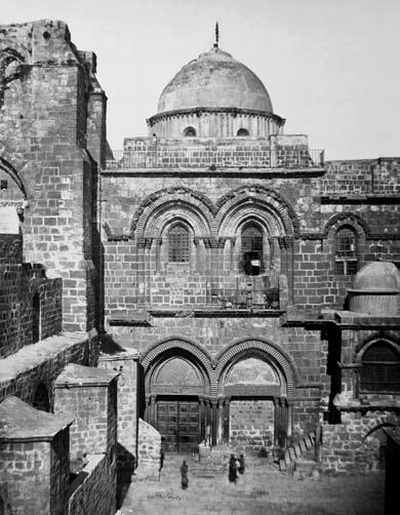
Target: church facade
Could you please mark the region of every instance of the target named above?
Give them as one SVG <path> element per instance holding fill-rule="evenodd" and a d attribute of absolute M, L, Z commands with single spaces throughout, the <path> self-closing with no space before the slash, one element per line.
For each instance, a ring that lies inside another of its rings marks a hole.
<path fill-rule="evenodd" d="M 197 452 L 201 445 L 230 447 L 255 454 L 268 447 L 286 449 L 311 435 L 321 449 L 321 467 L 337 471 L 370 470 L 381 465 L 386 428 L 399 425 L 400 357 L 400 206 L 399 157 L 325 162 L 323 151 L 310 148 L 306 134 L 285 134 L 285 119 L 275 113 L 266 87 L 251 70 L 215 45 L 183 67 L 161 91 L 157 112 L 147 120 L 148 137 L 125 137 L 123 151 L 110 151 L 106 138 L 106 96 L 97 80 L 95 54 L 76 49 L 64 22 L 43 21 L 1 27 L 0 36 L 0 235 L 1 249 L 0 356 L 1 416 L 9 422 L 0 431 L 0 452 L 14 465 L 22 444 L 27 462 L 33 445 L 42 440 L 57 449 L 59 478 L 38 496 L 38 513 L 57 513 L 57 502 L 73 513 L 78 504 L 98 502 L 99 514 L 113 509 L 97 499 L 114 497 L 118 466 L 157 460 L 161 438 L 167 452 Z M 0 506 L 23 504 L 17 482 L 29 484 L 30 476 L 12 475 L 11 464 L 1 477 Z M 79 464 L 83 454 L 93 456 L 97 466 L 88 473 L 87 488 L 68 490 L 69 458 Z M 33 423 L 28 428 L 13 414 L 19 410 Z M 97 490 L 89 485 L 95 475 Z"/>

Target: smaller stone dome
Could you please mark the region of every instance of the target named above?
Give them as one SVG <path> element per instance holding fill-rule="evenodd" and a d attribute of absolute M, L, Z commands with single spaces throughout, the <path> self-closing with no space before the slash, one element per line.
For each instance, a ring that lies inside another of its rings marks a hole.
<path fill-rule="evenodd" d="M 394 264 L 390 262 L 376 261 L 369 263 L 360 269 L 358 273 L 355 276 L 353 282 L 353 290 L 372 291 L 381 290 L 390 291 L 396 291 L 400 292 L 400 272 Z"/>
<path fill-rule="evenodd" d="M 364 266 L 360 270 L 355 276 L 353 282 L 353 288 L 348 290 L 349 296 L 349 306 L 351 311 L 376 316 L 398 316 L 400 311 L 400 272 L 393 263 L 389 262 L 371 262 Z"/>

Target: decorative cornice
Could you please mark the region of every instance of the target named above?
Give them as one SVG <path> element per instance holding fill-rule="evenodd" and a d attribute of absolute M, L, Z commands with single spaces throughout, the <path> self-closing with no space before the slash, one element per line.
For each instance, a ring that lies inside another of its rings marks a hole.
<path fill-rule="evenodd" d="M 254 117 L 261 117 L 274 120 L 280 125 L 284 124 L 286 120 L 283 118 L 273 113 L 267 111 L 255 110 L 231 107 L 196 107 L 160 112 L 162 113 L 157 113 L 146 120 L 147 124 L 151 127 L 156 123 L 161 120 L 170 118 L 190 115 L 194 115 L 198 117 L 202 116 L 203 114 L 214 113 L 219 113 L 230 114 L 235 117 L 238 115 L 246 115 Z"/>

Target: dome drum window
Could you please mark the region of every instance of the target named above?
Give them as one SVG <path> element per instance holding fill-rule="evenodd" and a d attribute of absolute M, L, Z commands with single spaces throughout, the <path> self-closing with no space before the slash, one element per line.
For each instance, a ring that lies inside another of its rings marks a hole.
<path fill-rule="evenodd" d="M 185 128 L 183 133 L 184 137 L 196 137 L 196 130 L 192 127 L 190 126 Z"/>
<path fill-rule="evenodd" d="M 244 128 L 240 128 L 237 132 L 237 137 L 247 137 L 249 136 L 249 132 L 248 130 Z"/>
<path fill-rule="evenodd" d="M 335 249 L 335 271 L 337 275 L 351 276 L 355 274 L 358 268 L 357 245 L 355 232 L 350 228 L 345 227 L 338 230 L 336 234 Z"/>
<path fill-rule="evenodd" d="M 181 263 L 189 262 L 190 258 L 189 231 L 183 224 L 177 224 L 170 229 L 168 233 L 168 262 Z"/>

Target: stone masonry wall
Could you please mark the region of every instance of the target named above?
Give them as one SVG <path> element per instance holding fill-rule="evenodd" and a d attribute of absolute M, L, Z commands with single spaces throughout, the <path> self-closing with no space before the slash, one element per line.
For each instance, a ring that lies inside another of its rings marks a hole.
<path fill-rule="evenodd" d="M 74 422 L 70 429 L 71 453 L 71 461 L 75 460 L 87 454 L 110 453 L 115 451 L 117 430 L 116 407 L 117 397 L 116 384 L 114 380 L 109 389 L 103 386 L 63 387 L 56 386 L 54 410 L 55 413 L 74 417 Z"/>
<path fill-rule="evenodd" d="M 20 348 L 33 342 L 32 337 L 33 320 L 34 316 L 33 307 L 33 298 L 36 293 L 40 301 L 39 340 L 61 332 L 61 291 L 62 285 L 60 279 L 47 279 L 43 268 L 39 265 L 31 265 L 27 263 L 22 263 L 22 238 L 17 235 L 3 235 L 0 239 L 2 246 L 6 251 L 0 263 L 0 276 L 1 280 L 0 299 L 0 332 L 2 336 L 0 347 L 0 357 L 5 357 L 15 352 Z M 7 250 L 18 249 L 19 254 L 11 256 Z"/>
<path fill-rule="evenodd" d="M 357 412 L 342 412 L 342 423 L 334 425 L 328 424 L 323 424 L 323 442 L 321 458 L 323 469 L 330 472 L 340 472 L 344 473 L 365 472 L 382 467 L 382 451 L 381 447 L 384 443 L 380 431 L 383 426 L 400 425 L 400 416 L 390 411 L 370 410 L 365 413 Z"/>
<path fill-rule="evenodd" d="M 86 149 L 86 138 L 88 109 L 87 94 L 94 79 L 94 73 L 86 63 L 84 54 L 79 53 L 71 43 L 68 28 L 63 22 L 44 20 L 37 22 L 0 27 L 0 58 L 10 64 L 6 71 L 6 89 L 1 88 L 0 94 L 2 106 L 0 120 L 0 129 L 2 136 L 2 157 L 14 171 L 28 202 L 25 209 L 23 230 L 26 260 L 42 264 L 51 277 L 58 276 L 63 279 L 63 330 L 90 330 L 94 325 L 96 311 L 94 303 L 96 283 L 94 271 L 99 271 L 99 257 L 92 244 L 94 236 L 92 218 L 97 192 L 96 183 L 97 167 Z"/>
<path fill-rule="evenodd" d="M 49 394 L 51 407 L 53 400 L 53 382 L 67 364 L 72 362 L 87 365 L 95 365 L 97 358 L 97 338 L 93 338 L 79 334 L 65 334 L 51 337 L 36 344 L 21 349 L 16 353 L 0 361 L 0 401 L 9 395 L 15 395 L 31 405 L 35 394 L 37 386 L 42 383 L 47 387 Z"/>
<path fill-rule="evenodd" d="M 103 454 L 97 454 L 88 456 L 88 462 L 81 472 L 71 485 L 70 490 L 71 494 L 68 503 L 68 515 L 107 515 L 114 514 L 116 509 L 115 502 L 115 468 L 109 466 L 110 457 Z"/>
<path fill-rule="evenodd" d="M 196 208 L 210 218 L 209 210 L 215 212 L 223 195 L 233 195 L 238 187 L 262 186 L 267 183 L 256 176 L 243 178 L 221 176 L 217 171 L 206 178 L 201 178 L 180 172 L 178 177 L 146 177 L 145 171 L 131 176 L 107 170 L 102 176 L 103 192 L 107 207 L 104 219 L 107 229 L 105 245 L 105 302 L 106 316 L 119 311 L 129 314 L 146 305 L 177 306 L 204 306 L 210 303 L 211 290 L 234 289 L 237 282 L 239 258 L 228 242 L 207 246 L 207 241 L 197 243 L 193 248 L 189 264 L 166 264 L 165 245 L 155 233 L 153 238 L 136 239 L 133 230 L 140 213 L 158 199 L 156 192 L 165 191 L 163 199 L 167 202 L 173 188 L 182 187 L 182 203 L 198 204 Z M 400 238 L 398 232 L 399 207 L 390 200 L 364 203 L 362 199 L 354 203 L 351 199 L 357 195 L 357 189 L 352 186 L 344 193 L 339 188 L 337 193 L 348 195 L 350 199 L 326 200 L 321 204 L 320 195 L 335 195 L 334 185 L 346 168 L 352 169 L 357 163 L 350 161 L 328 165 L 325 177 L 309 179 L 306 174 L 299 179 L 281 177 L 268 179 L 268 188 L 275 191 L 293 207 L 294 217 L 299 223 L 298 234 L 286 250 L 280 249 L 280 261 L 274 266 L 293 271 L 293 277 L 288 276 L 290 301 L 302 309 L 314 310 L 322 306 L 343 307 L 346 289 L 352 279 L 335 273 L 334 234 L 340 224 L 354 224 L 358 233 L 357 253 L 360 267 L 368 260 L 385 259 L 400 262 Z M 379 167 L 391 176 L 382 182 L 396 180 L 396 165 L 388 160 L 381 160 Z M 360 173 L 365 175 L 372 165 L 377 166 L 373 159 L 361 166 Z M 203 196 L 203 207 L 189 193 L 183 193 L 186 189 Z M 194 232 L 193 236 L 202 239 L 207 235 Z M 378 192 L 372 191 L 371 195 L 381 195 L 381 187 Z M 384 194 L 392 194 L 396 191 L 392 188 Z M 190 216 L 182 211 L 179 216 Z M 349 171 L 347 182 L 352 179 Z"/>
<path fill-rule="evenodd" d="M 274 438 L 274 408 L 273 401 L 267 400 L 232 400 L 230 403 L 230 443 L 238 446 L 248 452 L 257 452 L 261 447 L 265 447 L 268 440 L 273 444 Z"/>

